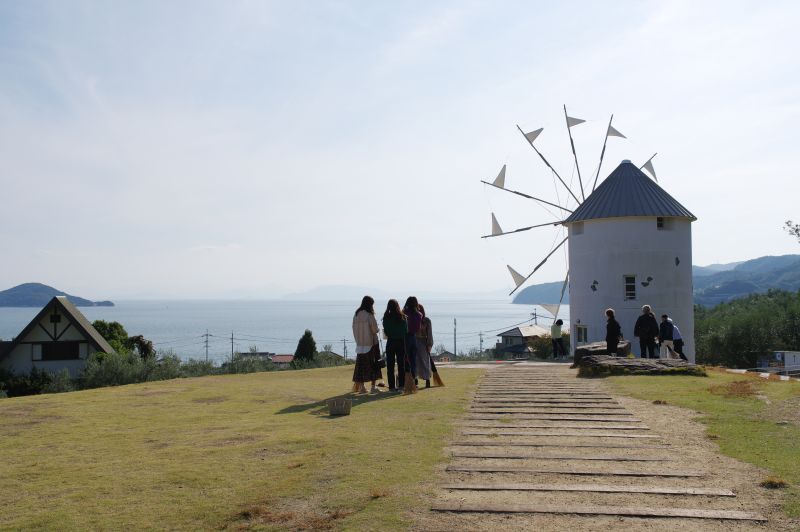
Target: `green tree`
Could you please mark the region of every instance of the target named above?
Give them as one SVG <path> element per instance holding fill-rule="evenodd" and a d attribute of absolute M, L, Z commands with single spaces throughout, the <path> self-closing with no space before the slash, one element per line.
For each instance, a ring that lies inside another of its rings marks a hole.
<path fill-rule="evenodd" d="M 790 220 L 785 221 L 785 230 L 791 235 L 797 238 L 798 242 L 800 242 L 800 224 L 795 224 Z"/>
<path fill-rule="evenodd" d="M 316 344 L 311 331 L 307 329 L 299 341 L 294 355 L 296 360 L 301 361 L 313 361 L 317 351 Z"/>
<path fill-rule="evenodd" d="M 95 320 L 92 324 L 93 326 L 111 346 L 116 352 L 126 351 L 129 349 L 128 344 L 129 337 L 127 332 L 121 323 L 115 321 L 109 322 L 102 320 Z"/>

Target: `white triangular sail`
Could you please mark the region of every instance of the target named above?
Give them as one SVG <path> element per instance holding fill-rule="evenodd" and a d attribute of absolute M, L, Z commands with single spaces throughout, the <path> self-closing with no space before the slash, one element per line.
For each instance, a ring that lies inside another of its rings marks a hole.
<path fill-rule="evenodd" d="M 515 286 L 518 287 L 526 281 L 526 277 L 522 275 L 515 270 L 509 265 L 506 265 L 515 283 Z"/>
<path fill-rule="evenodd" d="M 572 127 L 576 125 L 578 125 L 585 122 L 585 120 L 577 118 L 567 116 L 567 123 L 568 127 Z"/>
<path fill-rule="evenodd" d="M 533 143 L 543 130 L 543 128 L 539 128 L 539 129 L 526 133 L 524 135 L 529 142 Z"/>
<path fill-rule="evenodd" d="M 496 236 L 504 233 L 500 226 L 494 214 L 494 213 L 491 214 L 492 220 L 492 236 Z"/>
<path fill-rule="evenodd" d="M 539 304 L 539 306 L 543 308 L 548 311 L 548 312 L 554 316 L 556 316 L 558 312 L 559 304 Z"/>
<path fill-rule="evenodd" d="M 648 161 L 644 164 L 643 168 L 649 172 L 657 182 L 658 180 L 653 166 L 652 161 Z"/>
<path fill-rule="evenodd" d="M 623 138 L 628 138 L 612 126 L 609 123 L 607 134 L 607 136 L 611 136 Z"/>
<path fill-rule="evenodd" d="M 504 164 L 502 168 L 493 183 L 493 185 L 500 188 L 504 188 L 505 177 L 506 173 L 506 165 Z"/>

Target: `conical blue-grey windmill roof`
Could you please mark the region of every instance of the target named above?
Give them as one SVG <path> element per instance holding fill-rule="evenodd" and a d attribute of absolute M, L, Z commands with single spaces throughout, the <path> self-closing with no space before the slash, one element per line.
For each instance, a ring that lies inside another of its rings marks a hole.
<path fill-rule="evenodd" d="M 621 217 L 676 217 L 696 220 L 695 216 L 632 163 L 626 160 L 622 162 L 564 222 L 566 224 L 588 220 Z"/>

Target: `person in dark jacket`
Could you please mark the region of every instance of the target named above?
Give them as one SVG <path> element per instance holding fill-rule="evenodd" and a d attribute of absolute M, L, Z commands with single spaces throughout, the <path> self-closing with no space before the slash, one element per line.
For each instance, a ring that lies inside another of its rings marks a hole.
<path fill-rule="evenodd" d="M 674 327 L 667 314 L 663 314 L 661 317 L 662 319 L 659 331 L 659 339 L 661 347 L 660 350 L 660 358 L 671 358 L 674 347 L 673 339 Z"/>
<path fill-rule="evenodd" d="M 621 337 L 622 337 L 620 325 L 615 318 L 615 311 L 610 308 L 605 311 L 605 313 L 608 319 L 607 322 L 606 332 L 607 354 L 613 356 L 617 356 L 618 343 Z"/>
<path fill-rule="evenodd" d="M 419 309 L 419 304 L 416 297 L 412 296 L 407 298 L 403 311 L 407 318 L 408 330 L 405 343 L 406 355 L 406 371 L 412 374 L 416 381 L 417 375 L 416 361 L 417 359 L 417 347 L 416 336 L 422 326 L 423 316 Z"/>
<path fill-rule="evenodd" d="M 659 325 L 649 305 L 642 306 L 642 314 L 637 320 L 634 329 L 634 336 L 639 338 L 641 358 L 656 358 L 656 343 L 655 339 L 659 333 Z"/>
<path fill-rule="evenodd" d="M 405 363 L 405 339 L 408 332 L 408 326 L 406 317 L 400 308 L 398 301 L 394 299 L 390 299 L 382 319 L 383 329 L 387 339 L 386 352 L 386 360 L 387 378 L 389 386 L 389 391 L 397 391 L 398 387 L 402 388 L 404 383 Z M 397 364 L 398 375 L 395 379 L 395 361 Z"/>

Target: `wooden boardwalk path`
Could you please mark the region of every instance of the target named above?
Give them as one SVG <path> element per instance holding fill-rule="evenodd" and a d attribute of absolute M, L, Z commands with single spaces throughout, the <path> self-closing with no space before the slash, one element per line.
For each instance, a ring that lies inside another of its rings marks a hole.
<path fill-rule="evenodd" d="M 435 528 L 449 522 L 459 529 L 525 528 L 558 529 L 569 526 L 594 530 L 611 528 L 630 529 L 624 520 L 635 519 L 633 528 L 689 530 L 736 526 L 737 530 L 763 526 L 767 519 L 744 501 L 722 479 L 710 477 L 707 463 L 688 463 L 680 445 L 673 445 L 612 396 L 601 381 L 576 378 L 575 372 L 563 366 L 505 366 L 488 370 L 480 383 L 468 413 L 451 448 L 452 459 L 441 480 L 439 494 L 430 507 L 440 519 L 424 526 Z M 480 519 L 499 514 L 506 515 L 501 525 L 482 526 Z M 600 526 L 592 518 L 614 518 Z"/>

